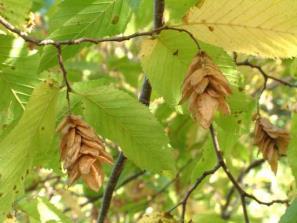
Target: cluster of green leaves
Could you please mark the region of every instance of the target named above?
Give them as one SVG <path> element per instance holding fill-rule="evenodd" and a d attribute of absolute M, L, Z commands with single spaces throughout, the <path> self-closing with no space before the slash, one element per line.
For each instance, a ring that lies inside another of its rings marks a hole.
<path fill-rule="evenodd" d="M 135 222 L 135 217 L 150 206 L 160 211 L 169 209 L 180 199 L 183 193 L 202 173 L 215 165 L 216 159 L 208 133 L 193 122 L 186 106 L 178 105 L 181 95 L 181 86 L 191 60 L 197 52 L 197 46 L 187 33 L 167 29 L 152 38 L 136 39 L 123 43 L 105 43 L 96 46 L 88 44 L 62 47 L 62 55 L 73 90 L 70 95 L 71 111 L 75 114 L 80 115 L 95 128 L 96 132 L 110 142 L 108 148 L 115 157 L 115 145 L 120 147 L 129 160 L 119 184 L 139 169 L 148 171 L 141 180 L 137 180 L 120 190 L 111 213 L 123 222 Z M 58 65 L 56 48 L 52 46 L 36 47 L 29 45 L 2 27 L 0 33 L 0 215 L 1 223 L 12 207 L 24 214 L 16 219 L 21 222 L 25 215 L 33 222 L 71 222 L 71 218 L 58 209 L 69 206 L 81 222 L 87 222 L 86 214 L 90 209 L 79 210 L 80 198 L 73 202 L 73 196 L 66 193 L 66 180 L 59 161 L 59 137 L 55 132 L 55 126 L 67 113 L 66 92 Z M 227 99 L 231 109 L 231 116 L 216 115 L 215 125 L 222 150 L 231 171 L 236 175 L 251 161 L 258 156 L 250 135 L 253 125 L 252 116 L 256 108 L 256 99 L 250 96 L 261 87 L 257 74 L 250 74 L 250 70 L 238 69 L 231 55 L 224 50 L 268 57 L 280 57 L 297 56 L 296 46 L 297 36 L 295 11 L 297 4 L 289 0 L 257 1 L 240 1 L 190 0 L 166 0 L 165 5 L 166 23 L 190 30 L 198 40 L 201 49 L 209 55 L 226 76 L 234 93 Z M 36 25 L 30 35 L 43 39 L 64 40 L 86 37 L 98 38 L 151 29 L 153 17 L 153 0 L 69 0 L 59 1 L 27 0 L 17 4 L 11 0 L 0 0 L 0 16 L 21 30 L 26 30 L 32 22 Z M 191 209 L 198 209 L 199 214 L 191 216 L 197 222 L 225 222 L 214 209 L 218 209 L 218 203 L 211 200 L 215 191 L 223 202 L 229 189 L 228 180 L 219 173 L 215 179 L 206 181 L 193 195 L 193 199 L 203 202 L 200 206 L 192 204 Z M 295 91 L 282 88 L 278 91 L 265 92 L 262 109 L 264 115 L 271 116 L 277 125 L 284 126 L 290 118 L 290 113 L 282 108 L 296 103 L 291 97 Z M 295 75 L 296 59 L 284 60 L 280 63 L 267 59 L 257 59 L 239 53 L 238 60 L 252 59 L 264 66 L 274 75 Z M 49 194 L 37 186 L 32 192 L 31 188 L 45 177 L 47 171 L 61 180 L 50 185 L 57 199 L 59 194 L 63 199 L 55 206 L 45 198 Z M 149 108 L 139 103 L 137 97 L 145 73 L 153 87 L 152 103 Z M 288 163 L 296 179 L 297 144 L 293 137 L 297 130 L 296 118 L 293 114 L 291 125 L 292 137 L 288 153 Z M 281 223 L 293 223 L 297 212 L 295 201 L 281 219 Z M 72 187 L 74 192 L 90 199 L 97 197 L 79 182 Z M 181 168 L 183 169 L 175 188 L 170 188 L 160 199 L 156 198 Z M 234 206 L 234 215 L 228 222 L 242 222 L 242 213 Z M 252 215 L 253 222 L 262 222 L 262 218 L 270 219 L 270 215 Z M 287 168 L 282 167 L 280 177 L 292 176 Z M 262 171 L 253 171 L 250 176 L 256 176 Z M 281 190 L 287 192 L 291 185 L 287 185 Z M 266 181 L 258 179 L 257 187 Z M 105 167 L 108 176 L 112 168 Z M 263 12 L 267 4 L 271 5 Z M 287 14 L 278 14 L 283 10 Z"/>

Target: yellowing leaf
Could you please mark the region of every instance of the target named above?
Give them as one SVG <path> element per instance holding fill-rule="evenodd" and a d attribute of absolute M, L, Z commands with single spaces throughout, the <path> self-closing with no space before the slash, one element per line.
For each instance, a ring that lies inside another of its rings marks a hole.
<path fill-rule="evenodd" d="M 265 57 L 292 57 L 297 55 L 297 18 L 296 14 L 297 6 L 297 2 L 290 0 L 219 0 L 205 0 L 203 4 L 199 7 L 194 7 L 190 10 L 185 18 L 185 23 L 183 27 L 190 31 L 200 40 L 222 47 L 227 50 L 240 52 L 248 54 L 264 56 Z"/>
<path fill-rule="evenodd" d="M 0 0 L 0 16 L 4 18 L 9 22 L 15 26 L 22 29 L 24 28 L 23 26 L 25 22 L 28 17 L 28 12 L 29 14 L 31 8 L 32 2 L 31 0 L 23 0 L 19 1 L 11 0 Z M 0 29 L 6 32 L 7 30 L 2 27 L 0 27 Z"/>

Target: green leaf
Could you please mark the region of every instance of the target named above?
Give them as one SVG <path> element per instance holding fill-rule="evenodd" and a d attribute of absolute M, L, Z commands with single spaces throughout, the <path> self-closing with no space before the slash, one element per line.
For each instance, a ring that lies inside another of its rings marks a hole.
<path fill-rule="evenodd" d="M 187 136 L 190 129 L 193 125 L 193 120 L 187 115 L 177 115 L 175 119 L 174 119 L 169 123 L 169 127 L 168 134 L 170 138 L 171 145 L 175 148 L 177 148 L 181 150 L 183 150 L 186 148 L 187 144 Z"/>
<path fill-rule="evenodd" d="M 189 66 L 197 50 L 196 46 L 191 38 L 187 34 L 174 31 L 163 31 L 157 39 L 151 40 L 151 39 L 144 41 L 140 55 L 141 55 L 141 62 L 144 71 L 150 80 L 154 90 L 156 90 L 161 97 L 162 95 L 169 105 L 174 106 L 179 102 L 181 95 L 181 89 L 183 80 Z M 232 59 L 221 49 L 201 42 L 200 44 L 202 49 L 212 58 L 226 76 L 231 85 L 237 86 L 239 85 L 241 76 L 237 71 Z"/>
<path fill-rule="evenodd" d="M 148 170 L 155 172 L 159 172 L 163 170 L 174 170 L 174 163 L 171 152 L 167 147 L 168 145 L 168 139 L 165 135 L 163 129 L 146 107 L 122 91 L 109 87 L 103 86 L 93 89 L 80 87 L 77 91 L 84 92 L 80 95 L 82 96 L 85 108 L 85 119 L 97 130 L 99 134 L 117 143 L 122 149 L 125 155 L 139 167 Z"/>
<path fill-rule="evenodd" d="M 149 78 L 154 89 L 166 100 L 169 105 L 175 105 L 179 102 L 181 94 L 181 86 L 184 76 L 191 61 L 196 52 L 195 45 L 187 35 L 174 31 L 165 31 L 161 33 L 159 38 L 153 40 L 149 39 L 145 41 L 142 46 L 141 55 L 141 61 L 143 69 L 146 74 Z"/>
<path fill-rule="evenodd" d="M 24 212 L 25 212 L 30 219 L 30 222 L 34 223 L 47 222 L 53 221 L 54 222 L 69 223 L 73 222 L 73 221 L 54 205 L 50 203 L 46 197 L 39 197 L 36 199 L 31 200 L 27 199 L 22 199 L 22 200 L 18 202 L 18 207 Z"/>
<path fill-rule="evenodd" d="M 37 223 L 41 222 L 40 218 L 40 214 L 37 207 L 38 206 L 38 202 L 37 199 L 32 200 L 22 199 L 17 204 L 17 208 L 24 212 L 28 217 L 30 221 L 30 223 Z"/>
<path fill-rule="evenodd" d="M 10 23 L 19 28 L 24 28 L 20 25 L 23 25 L 28 17 L 31 8 L 32 2 L 32 0 L 23 0 L 19 1 L 11 0 L 0 0 L 0 16 L 4 18 Z"/>
<path fill-rule="evenodd" d="M 54 15 L 49 19 L 50 27 L 50 33 L 49 38 L 56 40 L 64 40 L 85 37 L 96 38 L 120 33 L 124 31 L 131 16 L 131 7 L 128 0 L 83 0 L 85 1 L 77 0 L 67 0 L 62 2 Z M 56 49 L 51 46 L 46 46 L 43 51 L 39 70 L 41 71 L 49 68 L 57 63 Z M 68 46 L 63 48 L 63 57 L 65 60 L 76 54 L 82 46 Z"/>
<path fill-rule="evenodd" d="M 152 23 L 153 17 L 153 12 L 154 2 L 152 1 L 143 0 L 139 0 L 139 4 L 138 9 L 134 11 L 135 21 L 135 27 L 136 29 L 140 29 L 145 27 Z"/>
<path fill-rule="evenodd" d="M 233 152 L 235 148 L 234 147 L 238 142 L 238 141 L 242 135 L 250 133 L 250 126 L 255 123 L 252 120 L 252 114 L 256 106 L 256 100 L 244 93 L 234 89 L 233 94 L 229 96 L 227 100 L 231 110 L 231 114 L 227 115 L 219 114 L 215 121 L 218 127 L 216 128 L 221 148 L 224 151 L 225 157 L 229 157 L 232 158 Z"/>
<path fill-rule="evenodd" d="M 287 151 L 288 157 L 288 162 L 294 176 L 295 180 L 296 183 L 297 181 L 297 141 L 295 137 L 297 134 L 297 114 L 294 113 L 292 116 L 291 123 L 291 133 L 290 131 L 291 139 L 288 148 L 288 153 Z"/>
<path fill-rule="evenodd" d="M 274 0 L 270 1 L 264 0 L 255 0 L 251 1 L 247 0 L 240 1 L 236 0 L 221 1 L 211 0 L 201 2 L 204 3 L 190 9 L 184 21 L 184 25 L 180 25 L 194 34 L 196 38 L 206 42 L 223 48 L 229 51 L 235 51 L 243 53 L 263 56 L 272 58 L 279 57 L 293 57 L 297 55 L 297 22 L 296 18 L 297 2 L 289 0 Z"/>
<path fill-rule="evenodd" d="M 53 109 L 55 104 L 58 93 L 58 88 L 54 87 L 52 82 L 45 82 L 35 89 L 23 115 L 16 127 L 0 142 L 0 147 L 1 151 L 0 158 L 0 209 L 1 210 L 0 217 L 0 221 L 11 207 L 11 205 L 15 198 L 23 189 L 23 182 L 26 176 L 29 172 L 38 155 L 43 154 L 43 156 L 48 155 L 43 150 L 51 139 L 54 132 L 53 126 L 50 120 L 53 120 L 55 112 Z"/>
<path fill-rule="evenodd" d="M 221 48 L 216 47 L 212 45 L 203 42 L 199 42 L 199 44 L 204 51 L 210 56 L 215 64 L 218 65 L 219 69 L 220 69 L 227 79 L 230 85 L 237 88 L 242 87 L 244 83 L 243 82 L 243 75 L 238 71 L 233 59 Z"/>
<path fill-rule="evenodd" d="M 127 57 L 120 58 L 111 57 L 107 62 L 107 63 L 111 70 L 117 71 L 122 73 L 127 83 L 134 87 L 137 87 L 138 83 L 139 75 L 140 75 L 142 71 L 139 61 L 132 60 Z"/>
<path fill-rule="evenodd" d="M 12 37 L 0 35 L 0 87 L 1 91 L 0 98 L 0 112 L 6 109 L 10 106 L 12 106 L 15 114 L 20 114 L 24 109 L 25 105 L 28 100 L 34 86 L 38 81 L 37 73 L 37 69 L 39 58 L 37 54 L 29 56 L 27 50 L 23 48 L 24 46 L 24 41 L 21 39 L 13 39 Z"/>
<path fill-rule="evenodd" d="M 190 8 L 196 4 L 197 4 L 202 0 L 166 0 L 166 4 L 165 5 L 168 10 L 169 10 L 170 16 L 170 20 L 181 20 L 182 18 Z"/>
<path fill-rule="evenodd" d="M 216 155 L 214 150 L 212 142 L 210 138 L 209 137 L 203 146 L 202 150 L 202 155 L 193 170 L 192 175 L 192 181 L 194 181 L 199 177 L 206 171 L 211 170 L 215 165 L 217 161 Z"/>
<path fill-rule="evenodd" d="M 279 223 L 296 223 L 297 219 L 297 199 L 295 199 L 292 204 L 288 207 L 285 213 L 281 218 Z"/>

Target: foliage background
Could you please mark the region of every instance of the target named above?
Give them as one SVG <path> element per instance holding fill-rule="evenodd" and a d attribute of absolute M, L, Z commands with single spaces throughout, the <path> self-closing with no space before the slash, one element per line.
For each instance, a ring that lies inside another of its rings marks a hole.
<path fill-rule="evenodd" d="M 87 43 L 62 47 L 64 63 L 73 89 L 71 96 L 71 111 L 82 116 L 106 139 L 108 149 L 116 158 L 119 144 L 128 158 L 114 195 L 109 215 L 109 222 L 136 222 L 145 213 L 167 211 L 180 201 L 189 188 L 202 173 L 216 165 L 216 158 L 208 132 L 195 124 L 185 106 L 180 106 L 181 85 L 188 66 L 197 51 L 195 43 L 185 32 L 166 30 L 153 37 L 143 37 L 121 42 L 106 42 L 96 45 Z M 291 141 L 287 157 L 281 158 L 277 176 L 272 173 L 266 162 L 246 173 L 241 184 L 245 190 L 262 200 L 289 199 L 292 204 L 288 210 L 285 204 L 261 205 L 253 200 L 246 201 L 251 222 L 275 223 L 286 212 L 280 223 L 296 223 L 297 204 L 293 201 L 296 195 L 296 141 L 294 137 L 297 131 L 296 102 L 296 36 L 296 4 L 288 0 L 270 1 L 262 0 L 252 6 L 248 0 L 241 5 L 235 0 L 226 1 L 166 0 L 164 16 L 167 24 L 189 29 L 197 38 L 202 49 L 208 53 L 226 76 L 233 90 L 233 95 L 228 99 L 232 112 L 230 116 L 217 115 L 215 119 L 216 132 L 227 164 L 234 176 L 240 175 L 253 161 L 261 158 L 253 141 L 253 117 L 258 99 L 262 115 L 268 117 L 277 126 L 291 129 Z M 81 181 L 68 188 L 66 175 L 60 167 L 58 147 L 59 136 L 55 132 L 55 127 L 67 113 L 66 89 L 60 87 L 64 80 L 58 65 L 56 49 L 52 46 L 36 47 L 0 27 L 0 151 L 0 216 L 8 222 L 91 222 L 96 220 L 101 203 L 104 187 L 97 193 L 90 191 Z M 105 36 L 124 35 L 153 29 L 153 1 L 145 0 L 58 0 L 54 1 L 30 0 L 0 0 L 0 15 L 19 29 L 29 32 L 31 36 L 41 39 L 65 40 L 86 37 L 100 38 Z M 197 222 L 244 222 L 238 194 L 234 194 L 228 207 L 224 209 L 227 193 L 233 185 L 220 169 L 216 174 L 206 178 L 193 193 L 187 204 L 187 218 Z M 214 22 L 232 19 L 240 24 L 271 28 L 262 30 L 250 29 L 248 34 L 239 29 L 221 31 L 216 27 L 202 26 L 203 22 L 196 24 L 195 16 Z M 150 107 L 146 108 L 137 102 L 144 76 L 148 76 L 153 88 Z M 269 78 L 267 88 L 259 99 L 259 92 L 263 86 L 263 76 L 256 67 L 236 65 L 244 60 L 260 67 L 266 74 L 290 83 L 291 87 Z M 267 4 L 271 4 L 270 10 L 257 19 L 253 17 L 263 11 Z M 105 166 L 106 177 L 111 174 L 111 166 Z M 199 7 L 210 9 L 200 15 Z M 179 209 L 171 213 L 178 218 L 180 213 Z M 236 13 L 224 15 L 228 8 Z M 185 24 L 183 17 L 190 10 Z M 245 17 L 240 17 L 243 11 L 248 11 Z"/>

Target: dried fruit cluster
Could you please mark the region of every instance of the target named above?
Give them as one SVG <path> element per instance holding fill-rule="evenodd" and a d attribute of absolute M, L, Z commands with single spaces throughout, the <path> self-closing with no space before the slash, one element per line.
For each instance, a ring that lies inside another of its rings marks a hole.
<path fill-rule="evenodd" d="M 103 143 L 92 128 L 78 116 L 71 115 L 68 116 L 62 121 L 57 130 L 61 133 L 62 137 L 60 145 L 61 160 L 63 161 L 64 165 L 64 169 L 66 169 L 69 177 L 69 185 L 76 181 L 80 176 L 88 186 L 94 191 L 98 191 L 102 184 L 103 183 L 104 175 L 102 168 L 102 163 L 112 163 L 112 158 L 105 150 Z"/>
<path fill-rule="evenodd" d="M 260 117 L 256 119 L 255 132 L 255 143 L 259 148 L 262 153 L 265 160 L 267 160 L 270 165 L 273 172 L 276 173 L 277 171 L 278 163 L 278 159 L 279 159 L 281 155 L 285 155 L 286 153 L 288 144 L 290 139 L 289 134 L 286 130 L 278 128 L 279 127 L 274 126 L 270 123 L 268 119 Z"/>
<path fill-rule="evenodd" d="M 185 79 L 183 83 L 182 98 L 180 103 L 182 103 L 189 98 L 189 109 L 195 119 L 200 122 L 201 126 L 205 128 L 209 128 L 212 122 L 212 120 L 217 109 L 221 112 L 225 114 L 230 114 L 230 109 L 226 101 L 226 96 L 231 95 L 231 90 L 226 79 L 219 69 L 214 63 L 206 54 L 205 52 L 200 52 L 193 60 L 190 66 Z"/>

